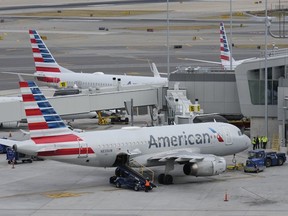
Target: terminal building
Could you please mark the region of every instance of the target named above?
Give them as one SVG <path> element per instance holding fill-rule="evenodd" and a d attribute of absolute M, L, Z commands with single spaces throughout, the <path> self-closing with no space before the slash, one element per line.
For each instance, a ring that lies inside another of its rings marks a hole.
<path fill-rule="evenodd" d="M 287 114 L 288 86 L 287 72 L 288 72 L 288 49 L 280 49 L 274 50 L 267 55 L 267 63 L 264 57 L 246 61 L 236 67 L 234 71 L 224 70 L 208 70 L 199 68 L 196 70 L 179 68 L 177 72 L 170 75 L 169 80 L 169 89 L 179 81 L 179 88 L 187 89 L 187 96 L 192 102 L 197 99 L 206 113 L 217 113 L 229 116 L 242 116 L 250 118 L 250 137 L 259 136 L 263 136 L 266 134 L 265 127 L 265 61 L 267 65 L 267 97 L 268 137 L 271 146 L 273 142 L 277 142 L 282 146 L 286 145 L 287 130 L 286 123 Z"/>

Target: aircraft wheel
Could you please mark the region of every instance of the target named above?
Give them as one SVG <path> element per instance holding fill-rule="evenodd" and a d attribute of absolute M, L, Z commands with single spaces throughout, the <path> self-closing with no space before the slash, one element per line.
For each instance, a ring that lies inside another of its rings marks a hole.
<path fill-rule="evenodd" d="M 113 177 L 110 177 L 109 181 L 112 185 L 114 183 L 117 177 L 116 176 L 112 176 Z"/>
<path fill-rule="evenodd" d="M 139 188 L 136 184 L 134 187 L 134 191 L 139 191 Z"/>
<path fill-rule="evenodd" d="M 167 174 L 164 179 L 164 184 L 169 185 L 169 184 L 173 184 L 173 177 L 171 175 Z"/>
<path fill-rule="evenodd" d="M 116 182 L 116 186 L 117 188 L 121 188 L 121 184 L 118 182 Z"/>
<path fill-rule="evenodd" d="M 158 177 L 158 183 L 160 184 L 164 184 L 164 182 L 165 174 L 160 174 Z"/>

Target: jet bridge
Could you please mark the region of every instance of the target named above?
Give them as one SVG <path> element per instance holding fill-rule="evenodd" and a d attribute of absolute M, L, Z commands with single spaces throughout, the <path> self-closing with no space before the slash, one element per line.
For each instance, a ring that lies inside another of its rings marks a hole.
<path fill-rule="evenodd" d="M 197 99 L 193 105 L 190 100 L 187 98 L 186 94 L 186 90 L 180 90 L 179 87 L 179 83 L 176 83 L 173 90 L 167 90 L 167 94 L 166 98 L 168 106 L 168 120 L 170 124 L 174 122 L 177 124 L 179 124 L 192 123 L 195 116 L 201 114 L 203 114 L 203 110 L 200 109 L 200 104 L 198 104 L 198 100 Z"/>
<path fill-rule="evenodd" d="M 72 95 L 67 95 L 47 98 L 51 104 L 55 109 L 59 115 L 63 116 L 68 115 L 73 115 L 75 116 L 99 110 L 125 109 L 124 102 L 133 99 L 133 103 L 134 107 L 145 106 L 156 106 L 160 109 L 162 109 L 165 102 L 165 97 L 163 100 L 163 92 L 167 89 L 163 86 L 157 85 L 150 85 L 152 86 L 144 85 L 137 85 L 135 86 L 123 87 L 115 89 L 113 88 L 104 88 L 100 90 L 95 91 L 89 90 L 85 91 L 80 94 Z M 22 102 L 22 99 L 19 99 L 0 101 L 0 123 L 13 122 L 18 122 L 26 118 Z"/>

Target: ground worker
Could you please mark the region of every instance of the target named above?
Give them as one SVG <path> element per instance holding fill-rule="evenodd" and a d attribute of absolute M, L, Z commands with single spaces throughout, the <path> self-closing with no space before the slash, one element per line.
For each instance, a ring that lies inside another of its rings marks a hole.
<path fill-rule="evenodd" d="M 253 149 L 254 151 L 256 147 L 256 137 L 253 137 L 252 141 Z"/>
<path fill-rule="evenodd" d="M 151 187 L 149 178 L 147 177 L 145 181 L 145 192 L 148 192 L 150 190 L 150 186 Z"/>
<path fill-rule="evenodd" d="M 262 139 L 263 145 L 263 149 L 266 149 L 266 147 L 268 140 L 267 136 L 263 136 Z"/>
<path fill-rule="evenodd" d="M 263 147 L 264 136 L 260 136 L 259 138 L 260 146 L 261 149 L 265 149 Z"/>
<path fill-rule="evenodd" d="M 256 139 L 255 144 L 256 142 L 255 146 L 256 144 L 255 148 L 258 149 L 259 149 L 260 139 L 257 135 Z"/>

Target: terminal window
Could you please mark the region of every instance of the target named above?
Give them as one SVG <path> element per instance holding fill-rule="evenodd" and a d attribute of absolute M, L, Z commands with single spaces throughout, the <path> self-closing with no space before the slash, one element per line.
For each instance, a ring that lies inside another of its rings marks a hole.
<path fill-rule="evenodd" d="M 265 103 L 265 73 L 264 69 L 259 70 L 258 68 L 257 70 L 253 70 L 248 72 L 248 82 L 251 100 L 252 105 L 264 105 Z M 277 73 L 277 74 L 277 76 L 274 75 L 276 74 L 272 74 L 272 68 L 268 68 L 267 72 L 268 72 L 267 76 L 268 80 L 267 85 L 267 101 L 268 105 L 277 105 L 277 101 L 278 87 L 279 83 L 278 81 L 279 77 L 278 74 L 280 75 L 283 73 Z M 279 72 L 279 67 L 277 71 L 277 72 Z"/>

